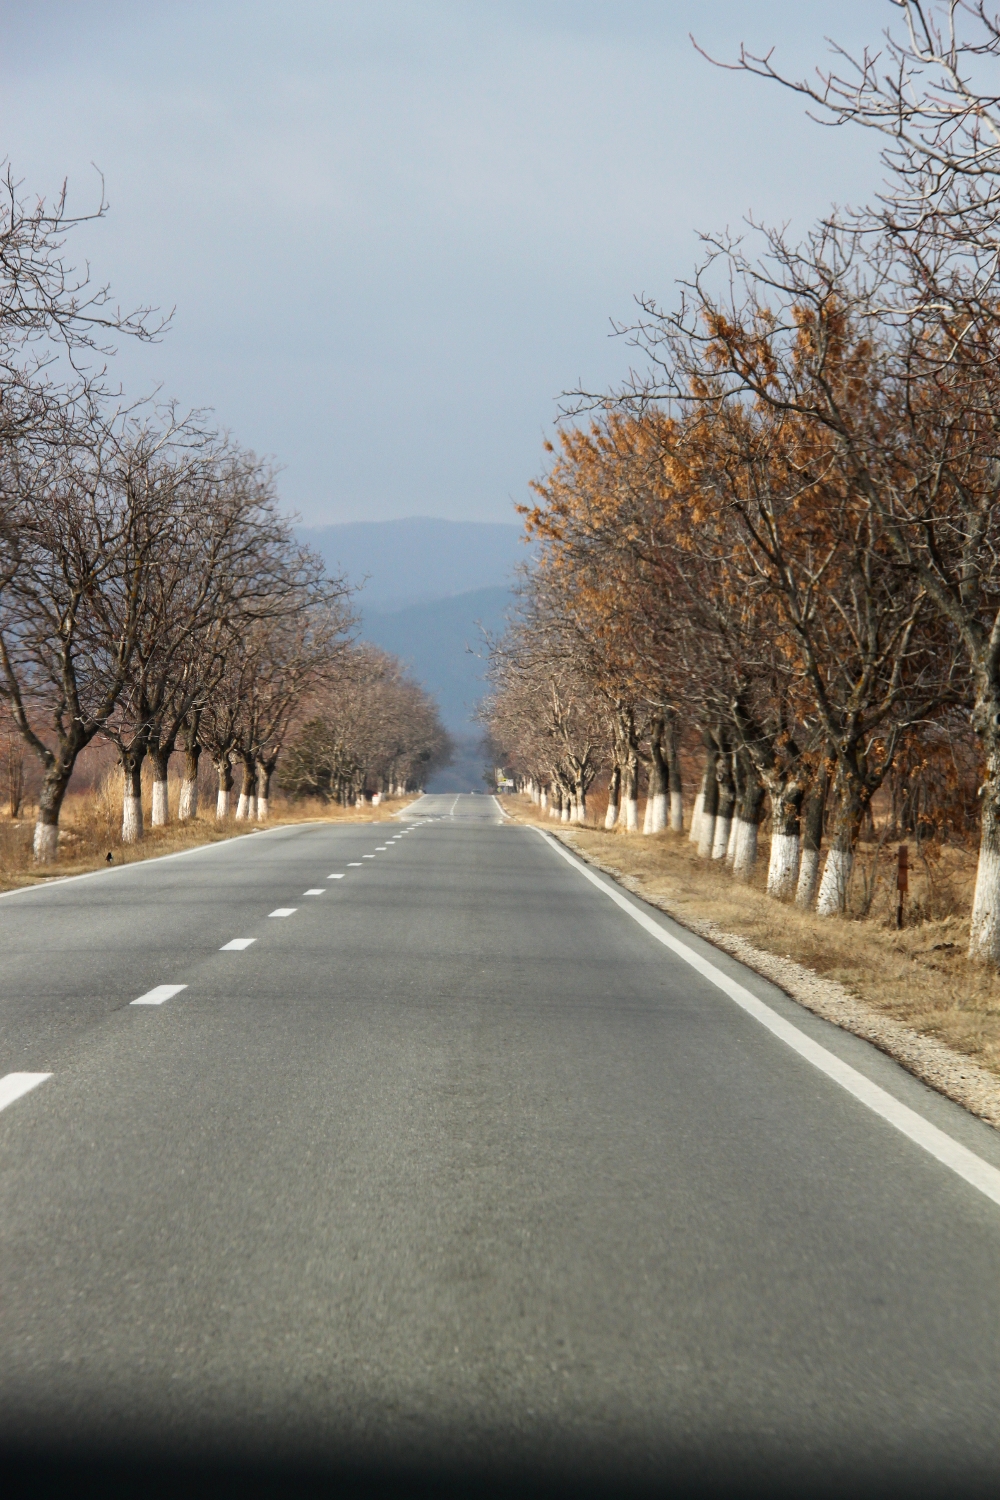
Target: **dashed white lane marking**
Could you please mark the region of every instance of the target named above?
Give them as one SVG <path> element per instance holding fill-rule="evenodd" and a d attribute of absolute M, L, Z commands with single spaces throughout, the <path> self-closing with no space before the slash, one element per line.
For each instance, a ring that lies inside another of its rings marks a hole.
<path fill-rule="evenodd" d="M 318 896 L 326 893 L 325 888 L 310 888 L 304 892 L 304 896 Z"/>
<path fill-rule="evenodd" d="M 549 834 L 539 831 L 546 842 L 638 924 L 734 1001 L 739 1007 L 869 1109 L 996 1204 L 1000 1205 L 1000 1171 L 945 1133 L 793 1025 L 738 982 L 666 929 L 615 889 L 610 888 Z"/>
<path fill-rule="evenodd" d="M 374 855 L 372 854 L 362 855 L 362 859 L 373 859 Z"/>
<path fill-rule="evenodd" d="M 188 987 L 186 984 L 165 984 L 156 987 L 131 1002 L 130 1005 L 160 1005 Z"/>
<path fill-rule="evenodd" d="M 219 951 L 241 951 L 247 948 L 257 940 L 253 938 L 236 938 L 224 945 Z"/>
<path fill-rule="evenodd" d="M 344 878 L 343 873 L 333 873 L 326 878 L 332 880 Z"/>
<path fill-rule="evenodd" d="M 387 846 L 376 846 L 376 852 L 385 852 Z"/>
<path fill-rule="evenodd" d="M 359 861 L 357 862 L 349 862 L 348 867 L 354 867 L 361 868 L 361 862 Z"/>
<path fill-rule="evenodd" d="M 296 912 L 297 908 L 278 908 L 267 914 L 273 918 L 282 918 L 290 916 Z"/>
<path fill-rule="evenodd" d="M 4 1109 L 21 1097 L 51 1077 L 52 1073 L 13 1072 L 0 1079 L 0 1110 Z"/>

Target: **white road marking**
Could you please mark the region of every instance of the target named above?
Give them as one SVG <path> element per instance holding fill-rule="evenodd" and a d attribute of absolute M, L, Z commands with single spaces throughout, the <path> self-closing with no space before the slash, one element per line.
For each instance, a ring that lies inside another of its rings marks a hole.
<path fill-rule="evenodd" d="M 348 867 L 355 867 L 360 868 L 361 866 L 360 860 L 357 862 L 349 862 Z"/>
<path fill-rule="evenodd" d="M 448 816 L 451 817 L 453 816 L 455 808 L 459 799 L 459 796 L 456 796 L 455 801 L 452 806 L 449 812 Z"/>
<path fill-rule="evenodd" d="M 282 918 L 290 916 L 296 912 L 297 908 L 277 908 L 267 915 L 273 918 Z"/>
<path fill-rule="evenodd" d="M 344 878 L 343 873 L 333 873 L 326 878 L 332 880 Z"/>
<path fill-rule="evenodd" d="M 372 854 L 362 855 L 362 859 L 373 859 L 374 855 Z"/>
<path fill-rule="evenodd" d="M 325 888 L 310 888 L 304 892 L 304 896 L 317 896 L 326 893 Z"/>
<path fill-rule="evenodd" d="M 0 1110 L 4 1109 L 21 1097 L 51 1077 L 51 1073 L 12 1072 L 0 1079 Z"/>
<path fill-rule="evenodd" d="M 376 852 L 385 852 L 387 846 L 376 846 Z"/>
<path fill-rule="evenodd" d="M 156 987 L 131 1002 L 130 1005 L 159 1005 L 170 999 L 188 987 L 186 984 L 165 984 Z"/>
<path fill-rule="evenodd" d="M 219 951 L 241 951 L 247 948 L 257 940 L 253 938 L 236 938 L 221 947 Z"/>
<path fill-rule="evenodd" d="M 710 961 L 660 925 L 620 892 L 611 888 L 548 833 L 538 830 L 545 841 L 574 868 L 656 939 L 723 992 L 754 1019 L 872 1111 L 992 1201 L 1000 1206 L 1000 1169 L 999 1171 L 804 1033 Z"/>

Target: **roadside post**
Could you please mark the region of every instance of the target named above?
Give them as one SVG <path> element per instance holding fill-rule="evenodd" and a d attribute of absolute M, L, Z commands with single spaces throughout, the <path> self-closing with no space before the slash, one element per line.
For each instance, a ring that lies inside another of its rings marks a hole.
<path fill-rule="evenodd" d="M 897 870 L 897 900 L 896 923 L 897 929 L 902 929 L 903 923 L 904 899 L 908 891 L 908 848 L 907 844 L 901 844 L 898 849 Z"/>

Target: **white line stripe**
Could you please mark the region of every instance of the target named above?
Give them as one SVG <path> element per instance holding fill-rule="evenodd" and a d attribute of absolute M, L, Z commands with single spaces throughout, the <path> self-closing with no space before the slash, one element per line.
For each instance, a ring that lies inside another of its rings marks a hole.
<path fill-rule="evenodd" d="M 332 880 L 344 878 L 343 873 L 333 873 L 326 878 Z"/>
<path fill-rule="evenodd" d="M 21 1097 L 51 1077 L 52 1073 L 13 1072 L 0 1079 L 0 1110 L 4 1109 Z"/>
<path fill-rule="evenodd" d="M 548 833 L 537 830 L 552 848 L 651 935 L 732 999 L 736 1004 L 805 1059 L 908 1138 L 995 1203 L 1000 1205 L 1000 1172 L 808 1036 L 700 954 L 665 929 L 623 895 L 608 886 Z"/>
<path fill-rule="evenodd" d="M 242 951 L 246 949 L 257 940 L 253 938 L 236 938 L 221 947 L 219 951 Z"/>
<path fill-rule="evenodd" d="M 295 913 L 297 908 L 278 908 L 267 914 L 273 918 L 285 918 Z"/>
<path fill-rule="evenodd" d="M 165 984 L 156 987 L 131 1002 L 130 1005 L 160 1005 L 188 987 L 186 984 Z"/>
<path fill-rule="evenodd" d="M 318 896 L 326 893 L 325 888 L 310 888 L 304 892 L 304 896 Z"/>
<path fill-rule="evenodd" d="M 360 861 L 356 862 L 349 862 L 348 867 L 354 867 L 358 868 L 362 867 Z"/>

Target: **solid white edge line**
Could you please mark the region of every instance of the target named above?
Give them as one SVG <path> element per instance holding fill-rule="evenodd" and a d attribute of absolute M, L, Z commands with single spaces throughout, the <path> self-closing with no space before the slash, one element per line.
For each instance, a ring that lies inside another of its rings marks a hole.
<path fill-rule="evenodd" d="M 536 829 L 545 842 L 651 935 L 708 980 L 769 1031 L 884 1120 L 996 1204 L 1000 1205 L 1000 1172 L 808 1036 L 707 959 L 664 928 L 621 893 L 604 882 L 548 832 Z"/>
<path fill-rule="evenodd" d="M 12 1072 L 0 1079 L 0 1112 L 4 1109 L 48 1079 L 52 1077 L 51 1073 Z"/>
<path fill-rule="evenodd" d="M 188 987 L 187 984 L 164 984 L 156 987 L 129 1003 L 133 1005 L 159 1005 L 170 999 Z"/>
<path fill-rule="evenodd" d="M 490 794 L 490 795 L 502 817 L 508 820 L 511 820 L 511 815 L 504 810 L 499 800 L 495 794 Z"/>

